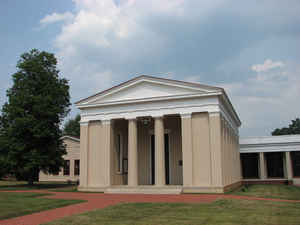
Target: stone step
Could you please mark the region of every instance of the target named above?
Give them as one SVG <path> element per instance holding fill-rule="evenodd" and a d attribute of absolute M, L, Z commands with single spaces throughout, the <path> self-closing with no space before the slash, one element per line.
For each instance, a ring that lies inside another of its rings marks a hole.
<path fill-rule="evenodd" d="M 114 186 L 116 187 L 112 187 L 106 188 L 105 193 L 114 194 L 181 194 L 182 192 L 182 187 L 178 186 L 165 186 L 161 187 L 151 186 L 139 186 L 135 187 L 121 186 Z"/>

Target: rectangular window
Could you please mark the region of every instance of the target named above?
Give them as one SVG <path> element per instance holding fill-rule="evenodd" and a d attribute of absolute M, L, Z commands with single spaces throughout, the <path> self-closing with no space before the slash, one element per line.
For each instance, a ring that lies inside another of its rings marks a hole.
<path fill-rule="evenodd" d="M 75 175 L 80 175 L 80 160 L 75 160 L 74 169 L 74 175 L 77 176 Z"/>
<path fill-rule="evenodd" d="M 117 144 L 116 148 L 117 158 L 117 171 L 118 173 L 122 173 L 123 171 L 123 159 L 122 161 L 123 155 L 122 142 L 122 138 L 120 134 L 118 134 L 117 137 Z"/>
<path fill-rule="evenodd" d="M 64 165 L 63 175 L 65 176 L 69 176 L 70 174 L 70 160 L 65 160 Z"/>

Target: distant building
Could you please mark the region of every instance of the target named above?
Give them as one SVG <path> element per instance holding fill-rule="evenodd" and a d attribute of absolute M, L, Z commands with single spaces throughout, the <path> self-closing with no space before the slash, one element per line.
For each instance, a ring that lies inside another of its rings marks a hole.
<path fill-rule="evenodd" d="M 292 182 L 296 184 L 300 184 L 300 135 L 284 135 L 280 136 L 259 137 L 243 138 L 240 139 L 240 152 L 243 180 L 248 183 L 279 183 Z"/>
<path fill-rule="evenodd" d="M 77 138 L 69 136 L 63 136 L 62 138 L 64 143 L 66 147 L 67 154 L 63 156 L 64 160 L 65 160 L 64 167 L 60 170 L 58 174 L 46 174 L 42 172 L 40 172 L 39 177 L 39 181 L 77 181 L 79 180 L 80 168 L 80 140 Z"/>

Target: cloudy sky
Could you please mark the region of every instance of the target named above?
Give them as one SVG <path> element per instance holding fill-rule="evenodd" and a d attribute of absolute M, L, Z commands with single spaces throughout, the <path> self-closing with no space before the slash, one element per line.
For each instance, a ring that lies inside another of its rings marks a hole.
<path fill-rule="evenodd" d="M 11 86 L 11 74 L 15 72 L 15 67 L 20 54 L 34 48 L 55 53 L 58 59 L 62 77 L 66 77 L 70 81 L 72 101 L 73 102 L 141 74 L 146 74 L 224 87 L 228 94 L 242 121 L 241 136 L 250 136 L 269 135 L 274 128 L 286 126 L 290 120 L 300 116 L 300 0 L 272 0 L 244 1 L 222 0 L 66 0 L 28 0 L 24 1 L 14 0 L 0 0 L 0 7 L 0 106 L 6 101 L 6 89 Z M 79 111 L 73 106 L 70 116 L 74 116 Z"/>

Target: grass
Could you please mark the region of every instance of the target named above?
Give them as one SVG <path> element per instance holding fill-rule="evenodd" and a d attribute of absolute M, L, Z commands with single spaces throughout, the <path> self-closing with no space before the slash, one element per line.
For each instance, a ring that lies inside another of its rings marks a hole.
<path fill-rule="evenodd" d="M 255 224 L 262 225 L 299 225 L 300 217 L 300 204 L 296 203 L 244 200 L 219 200 L 213 203 L 203 204 L 169 203 L 137 203 L 121 204 L 98 210 L 88 212 L 47 223 L 47 225 L 131 225 L 198 225 L 202 224 L 209 225 L 251 225 Z"/>
<path fill-rule="evenodd" d="M 296 200 L 300 200 L 300 187 L 289 185 L 285 185 L 281 184 L 273 185 L 270 184 L 266 185 L 254 185 L 244 186 L 234 191 L 228 193 L 228 194 L 239 195 L 248 196 L 259 197 L 270 198 L 283 199 Z"/>
<path fill-rule="evenodd" d="M 82 200 L 66 200 L 59 199 L 37 198 L 47 194 L 27 193 L 16 193 L 0 192 L 0 220 L 15 217 L 42 211 L 78 203 L 83 202 Z"/>
<path fill-rule="evenodd" d="M 3 190 L 32 190 L 37 189 L 41 190 L 42 189 L 51 191 L 64 192 L 72 192 L 77 191 L 77 187 L 75 184 L 71 184 L 66 182 L 35 182 L 34 185 L 31 186 L 26 183 L 28 182 L 22 181 L 8 181 L 0 180 L 0 191 Z"/>

